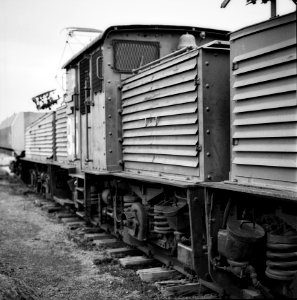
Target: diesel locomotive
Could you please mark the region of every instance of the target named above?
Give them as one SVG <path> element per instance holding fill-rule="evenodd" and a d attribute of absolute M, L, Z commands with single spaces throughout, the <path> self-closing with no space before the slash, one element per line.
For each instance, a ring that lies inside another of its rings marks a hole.
<path fill-rule="evenodd" d="M 27 128 L 25 138 L 25 157 L 20 158 L 15 166 L 24 181 L 32 185 L 48 198 L 74 206 L 78 215 L 94 225 L 98 226 L 165 264 L 189 276 L 198 276 L 201 283 L 215 290 L 222 295 L 243 298 L 297 298 L 297 136 L 296 63 L 296 14 L 292 13 L 232 32 L 196 27 L 154 25 L 111 26 L 64 65 L 67 75 L 67 90 L 63 104 L 55 111 L 43 115 Z"/>

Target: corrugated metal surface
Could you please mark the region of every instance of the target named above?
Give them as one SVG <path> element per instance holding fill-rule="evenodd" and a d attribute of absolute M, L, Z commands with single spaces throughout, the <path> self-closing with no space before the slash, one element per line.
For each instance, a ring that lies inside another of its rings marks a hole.
<path fill-rule="evenodd" d="M 27 128 L 25 136 L 25 143 L 26 157 L 28 158 L 40 160 L 45 160 L 49 158 L 53 158 L 54 154 L 54 145 L 55 135 L 54 126 L 55 112 L 52 112 L 45 115 L 36 121 L 31 125 Z"/>
<path fill-rule="evenodd" d="M 56 148 L 55 146 L 56 152 L 56 160 L 60 162 L 65 162 L 67 159 L 67 122 L 66 105 L 63 105 L 56 110 L 56 117 L 55 121 L 56 127 Z"/>
<path fill-rule="evenodd" d="M 272 186 L 297 190 L 297 99 L 296 92 L 297 88 L 296 65 L 296 16 L 289 15 L 263 24 L 263 28 L 255 27 L 255 32 L 252 32 L 252 27 L 248 28 L 249 32 L 237 33 L 232 37 L 231 60 L 233 64 L 232 88 L 232 131 L 233 143 L 231 179 L 235 179 L 239 182 Z M 261 43 L 261 48 L 257 47 Z"/>
<path fill-rule="evenodd" d="M 181 178 L 192 177 L 199 177 L 198 138 L 198 109 L 197 76 L 197 61 L 198 51 L 193 51 L 157 65 L 128 79 L 124 83 L 122 91 L 122 100 L 123 156 L 125 171 L 148 174 L 156 176 L 162 175 Z"/>

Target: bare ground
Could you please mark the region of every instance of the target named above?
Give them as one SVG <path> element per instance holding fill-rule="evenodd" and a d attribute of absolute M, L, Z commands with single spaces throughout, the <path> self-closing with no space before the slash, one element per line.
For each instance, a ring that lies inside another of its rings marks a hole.
<path fill-rule="evenodd" d="M 54 217 L 50 216 L 39 208 L 34 206 L 34 200 L 39 196 L 29 193 L 24 193 L 27 188 L 12 180 L 7 181 L 2 178 L 0 182 L 0 299 L 113 299 L 162 299 L 158 291 L 153 286 L 141 282 L 133 270 L 124 270 L 115 262 L 104 262 L 105 253 L 103 249 L 94 250 L 89 247 L 79 245 L 70 238 L 69 230 Z M 93 259 L 103 259 L 103 263 L 97 266 L 93 264 Z"/>

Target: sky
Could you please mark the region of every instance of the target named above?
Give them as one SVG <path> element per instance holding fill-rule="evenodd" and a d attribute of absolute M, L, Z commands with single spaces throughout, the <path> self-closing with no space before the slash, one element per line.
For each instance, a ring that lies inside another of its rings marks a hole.
<path fill-rule="evenodd" d="M 270 15 L 270 4 L 264 5 L 261 0 L 255 5 L 246 5 L 246 0 L 232 0 L 225 9 L 219 7 L 224 0 L 71 0 L 0 0 L 0 122 L 14 113 L 25 111 L 37 111 L 31 98 L 48 90 L 56 89 L 63 92 L 61 67 L 65 62 L 91 40 L 91 36 L 76 34 L 70 39 L 65 28 L 72 27 L 83 27 L 99 29 L 103 30 L 112 25 L 135 24 L 160 24 L 185 25 L 234 31 L 249 25 L 269 19 Z M 278 14 L 281 15 L 295 11 L 296 7 L 292 0 L 278 0 Z M 65 43 L 68 37 L 68 44 Z"/>

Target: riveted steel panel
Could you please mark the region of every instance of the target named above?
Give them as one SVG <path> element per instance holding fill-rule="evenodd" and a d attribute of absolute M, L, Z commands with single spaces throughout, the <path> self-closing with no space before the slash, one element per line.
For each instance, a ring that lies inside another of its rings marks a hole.
<path fill-rule="evenodd" d="M 173 60 L 149 69 L 134 76 L 127 80 L 123 86 L 122 93 L 122 103 L 123 111 L 122 115 L 123 143 L 123 159 L 125 163 L 125 169 L 131 171 L 136 170 L 141 166 L 141 171 L 154 172 L 170 172 L 174 173 L 173 168 L 177 167 L 181 168 L 180 171 L 185 176 L 190 173 L 194 176 L 199 176 L 199 154 L 197 150 L 198 139 L 198 97 L 196 79 L 198 75 L 197 68 L 197 50 L 193 56 L 193 53 L 176 58 L 176 61 Z M 182 144 L 186 139 L 180 140 L 183 136 L 190 136 L 192 145 L 186 145 Z M 179 139 L 179 143 L 174 141 Z M 188 169 L 192 169 L 191 173 Z"/>
<path fill-rule="evenodd" d="M 222 55 L 219 59 L 227 62 L 224 66 L 227 70 L 228 60 L 222 53 L 204 53 L 204 49 L 198 49 L 177 56 L 173 56 L 155 65 L 149 67 L 124 81 L 122 92 L 122 118 L 124 171 L 140 175 L 162 178 L 196 182 L 205 180 L 206 174 L 210 169 L 211 159 L 204 161 L 206 155 L 202 146 L 205 133 L 214 129 L 214 138 L 219 131 L 223 132 L 225 127 L 221 125 L 221 118 L 225 118 L 229 111 L 228 105 L 229 97 L 225 98 L 225 90 L 218 84 L 228 81 L 228 77 L 220 76 L 213 83 L 210 79 L 213 73 L 221 71 L 224 65 L 213 63 L 213 68 L 204 68 L 203 64 L 207 65 L 215 59 Z M 222 112 L 219 118 L 210 119 L 209 107 L 216 110 L 212 104 L 218 100 L 224 107 L 225 99 L 227 109 Z M 199 84 L 204 80 L 210 83 L 212 91 L 208 94 Z M 209 127 L 203 127 L 209 123 Z"/>
<path fill-rule="evenodd" d="M 296 14 L 289 14 L 244 29 L 231 35 L 231 65 L 233 72 L 231 79 L 232 143 L 232 156 L 231 179 L 240 183 L 245 183 L 297 191 L 297 98 L 296 94 L 297 86 L 296 55 Z"/>

